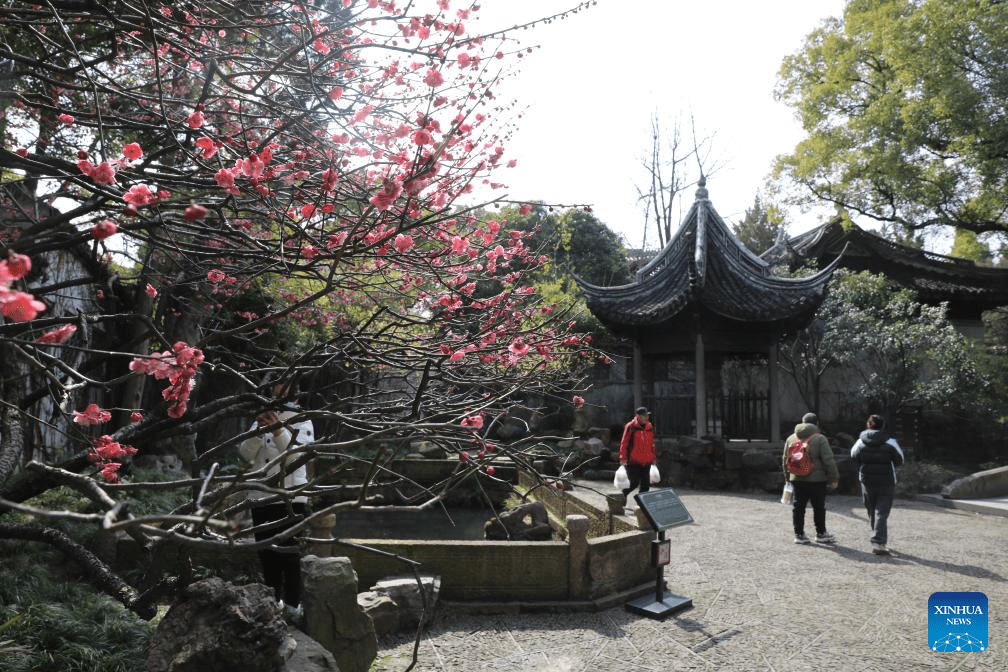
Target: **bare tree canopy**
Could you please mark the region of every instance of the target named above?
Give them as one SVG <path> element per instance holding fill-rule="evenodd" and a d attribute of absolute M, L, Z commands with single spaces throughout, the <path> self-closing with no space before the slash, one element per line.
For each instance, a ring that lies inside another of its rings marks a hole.
<path fill-rule="evenodd" d="M 638 202 L 644 206 L 645 221 L 641 248 L 647 247 L 647 232 L 649 223 L 653 222 L 657 231 L 659 249 L 671 240 L 684 214 L 682 196 L 687 187 L 697 183 L 701 177 L 709 177 L 717 171 L 718 167 L 710 158 L 713 141 L 713 135 L 697 139 L 695 121 L 690 117 L 690 136 L 684 139 L 681 121 L 677 119 L 670 130 L 664 126 L 657 112 L 651 116 L 651 145 L 648 155 L 642 159 L 641 163 L 646 172 L 648 181 L 642 186 L 637 186 Z M 696 173 L 692 172 L 695 164 Z"/>

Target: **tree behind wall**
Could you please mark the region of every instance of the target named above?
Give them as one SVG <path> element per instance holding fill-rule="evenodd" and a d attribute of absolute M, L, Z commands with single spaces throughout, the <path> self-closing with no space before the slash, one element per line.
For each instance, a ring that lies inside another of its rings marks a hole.
<path fill-rule="evenodd" d="M 863 405 L 862 412 L 877 412 L 892 416 L 910 400 L 920 400 L 935 407 L 957 412 L 983 413 L 991 408 L 986 378 L 978 369 L 972 347 L 947 319 L 943 306 L 932 307 L 917 302 L 912 290 L 891 288 L 884 276 L 839 270 L 832 281 L 829 292 L 811 325 L 781 343 L 779 362 L 783 370 L 794 379 L 808 408 L 820 408 L 823 381 L 828 372 L 842 370 L 854 375 L 859 382 L 857 391 Z"/>
<path fill-rule="evenodd" d="M 306 417 L 327 428 L 312 447 L 283 457 L 287 470 L 315 457 L 341 464 L 363 445 L 408 446 L 417 439 L 437 443 L 460 456 L 460 479 L 502 452 L 523 463 L 522 445 L 492 446 L 485 432 L 496 416 L 517 411 L 530 396 L 569 401 L 582 364 L 593 358 L 584 338 L 570 332 L 566 307 L 544 304 L 526 277 L 539 264 L 520 233 L 454 204 L 507 162 L 494 87 L 501 67 L 520 48 L 510 40 L 468 32 L 476 9 L 429 2 L 404 15 L 391 3 L 313 3 L 264 2 L 118 5 L 106 11 L 74 3 L 9 3 L 0 9 L 2 78 L 3 262 L 0 286 L 3 427 L 0 446 L 0 536 L 47 540 L 46 525 L 4 526 L 2 513 L 18 507 L 43 519 L 52 512 L 24 507 L 23 502 L 60 483 L 88 492 L 97 509 L 80 523 L 117 525 L 133 534 L 145 550 L 146 586 L 159 585 L 155 547 L 162 543 L 227 552 L 231 542 L 251 538 L 240 517 L 244 493 L 276 485 L 276 477 L 228 470 L 238 440 L 221 429 L 247 426 L 258 413 L 300 396 Z M 132 453 L 175 452 L 189 464 L 193 478 L 166 485 L 192 494 L 188 505 L 154 521 L 132 518 L 118 501 L 132 488 L 128 465 Z M 88 569 L 106 578 L 101 587 L 138 613 L 149 616 L 156 593 L 144 594 L 107 568 L 88 562 Z M 304 491 L 325 509 L 325 488 L 313 482 Z M 43 422 L 54 445 L 32 445 Z M 493 280 L 493 294 L 475 291 L 483 279 Z M 63 549 L 80 559 L 84 550 L 68 544 Z M 25 463 L 41 453 L 55 458 Z"/>

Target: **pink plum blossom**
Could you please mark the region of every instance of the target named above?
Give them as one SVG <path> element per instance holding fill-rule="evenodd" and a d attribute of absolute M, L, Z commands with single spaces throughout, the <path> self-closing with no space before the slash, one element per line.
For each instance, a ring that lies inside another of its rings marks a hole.
<path fill-rule="evenodd" d="M 44 333 L 35 341 L 41 343 L 60 344 L 65 342 L 76 332 L 77 328 L 74 324 L 67 324 Z"/>
<path fill-rule="evenodd" d="M 113 235 L 117 232 L 117 225 L 112 220 L 105 219 L 97 223 L 92 227 L 91 232 L 92 238 L 98 241 L 103 240 Z"/>
<path fill-rule="evenodd" d="M 218 150 L 218 144 L 212 139 L 206 136 L 202 136 L 195 141 L 195 146 L 202 151 L 202 158 L 207 159 L 212 158 Z"/>
<path fill-rule="evenodd" d="M 184 219 L 187 221 L 196 221 L 204 219 L 208 212 L 206 207 L 198 204 L 192 204 L 186 208 L 184 212 Z"/>
<path fill-rule="evenodd" d="M 128 143 L 123 148 L 123 154 L 129 161 L 134 161 L 140 158 L 143 154 L 143 150 L 138 143 Z"/>
<path fill-rule="evenodd" d="M 83 412 L 73 411 L 73 422 L 85 426 L 91 426 L 101 424 L 111 420 L 111 413 L 101 408 L 96 403 L 92 403 L 87 406 Z"/>
<path fill-rule="evenodd" d="M 508 347 L 509 351 L 515 355 L 520 356 L 526 355 L 530 349 L 530 346 L 520 337 L 516 337 L 510 344 Z"/>
<path fill-rule="evenodd" d="M 0 314 L 16 322 L 25 322 L 34 319 L 38 313 L 46 309 L 46 304 L 36 299 L 33 295 L 19 291 L 12 291 L 0 286 Z"/>
<path fill-rule="evenodd" d="M 0 282 L 7 282 L 25 277 L 31 271 L 31 261 L 29 256 L 11 251 L 8 254 L 8 259 L 4 261 L 0 261 Z"/>
<path fill-rule="evenodd" d="M 444 83 L 444 78 L 438 70 L 431 68 L 429 68 L 424 78 L 424 83 L 432 88 L 439 86 Z"/>
<path fill-rule="evenodd" d="M 142 184 L 136 184 L 131 186 L 127 192 L 123 196 L 123 201 L 136 207 L 141 207 L 153 203 L 156 199 L 149 186 Z"/>
<path fill-rule="evenodd" d="M 413 248 L 414 244 L 414 241 L 412 237 L 401 233 L 396 236 L 394 243 L 395 249 L 400 253 L 404 253 Z"/>

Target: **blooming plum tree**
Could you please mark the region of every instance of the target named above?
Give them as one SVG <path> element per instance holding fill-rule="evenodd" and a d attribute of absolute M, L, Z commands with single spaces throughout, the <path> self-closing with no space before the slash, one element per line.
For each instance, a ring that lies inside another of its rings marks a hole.
<path fill-rule="evenodd" d="M 421 439 L 446 445 L 461 455 L 460 468 L 489 474 L 492 455 L 523 460 L 521 443 L 488 449 L 485 420 L 540 399 L 570 399 L 583 363 L 595 356 L 586 340 L 573 333 L 567 307 L 546 305 L 528 280 L 541 261 L 526 243 L 527 235 L 461 204 L 476 188 L 497 186 L 492 174 L 507 169 L 508 104 L 497 100 L 495 85 L 521 47 L 505 33 L 473 31 L 479 4 L 380 0 L 294 3 L 272 0 L 232 2 L 126 4 L 108 13 L 76 3 L 6 3 L 0 10 L 0 127 L 2 131 L 0 203 L 0 370 L 0 516 L 14 509 L 47 519 L 25 501 L 57 483 L 79 488 L 102 509 L 88 520 L 131 533 L 147 547 L 164 542 L 227 552 L 235 541 L 252 539 L 233 504 L 244 490 L 275 487 L 276 479 L 224 469 L 251 418 L 279 406 L 274 388 L 302 391 L 302 415 L 323 428 L 313 446 L 295 448 L 285 458 L 293 470 L 314 456 L 342 460 L 351 447 Z M 131 484 L 130 457 L 169 450 L 184 457 L 192 475 L 171 485 L 194 495 L 188 505 L 153 522 L 126 513 L 119 499 Z M 149 616 L 154 598 L 115 578 L 103 586 L 135 612 Z M 0 536 L 44 540 L 43 525 L 7 525 L 0 519 Z M 315 515 L 327 514 L 325 485 L 312 481 L 300 492 L 319 501 Z M 304 521 L 264 543 L 280 542 L 309 524 Z"/>

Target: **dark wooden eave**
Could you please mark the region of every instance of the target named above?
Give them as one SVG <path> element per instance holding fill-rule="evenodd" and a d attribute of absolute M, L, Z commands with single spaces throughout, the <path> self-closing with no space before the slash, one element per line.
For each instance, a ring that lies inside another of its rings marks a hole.
<path fill-rule="evenodd" d="M 821 265 L 839 258 L 840 266 L 857 272 L 866 271 L 885 275 L 898 286 L 914 290 L 919 300 L 932 305 L 948 302 L 950 318 L 978 320 L 983 311 L 1008 305 L 1008 269 L 981 267 L 971 261 L 929 252 L 890 241 L 876 234 L 851 224 L 846 227 L 837 216 L 829 222 L 792 238 L 780 240 L 760 257 L 772 265 L 784 264 L 794 269 L 810 260 Z"/>
<path fill-rule="evenodd" d="M 601 287 L 576 278 L 590 311 L 609 328 L 618 334 L 631 335 L 646 327 L 669 326 L 676 317 L 689 316 L 691 325 L 695 316 L 711 315 L 721 328 L 782 330 L 806 325 L 822 301 L 836 263 L 830 264 L 814 276 L 802 278 L 786 278 L 773 275 L 771 265 L 748 250 L 731 231 L 711 204 L 705 184 L 701 179 L 694 203 L 676 234 L 651 262 L 639 270 L 633 283 L 619 286 Z"/>

